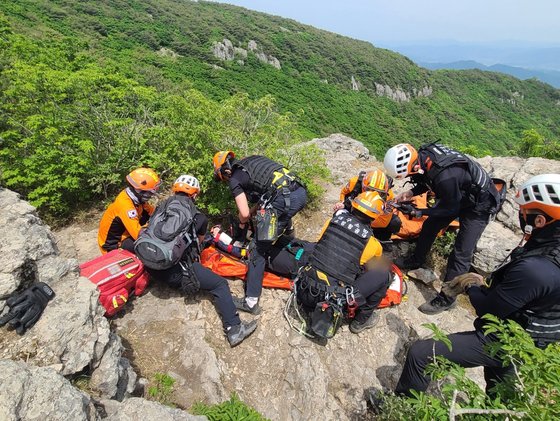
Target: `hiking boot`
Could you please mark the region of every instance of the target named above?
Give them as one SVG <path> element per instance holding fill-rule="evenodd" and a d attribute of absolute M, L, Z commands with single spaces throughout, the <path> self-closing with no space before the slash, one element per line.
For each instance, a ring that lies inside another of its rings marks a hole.
<path fill-rule="evenodd" d="M 373 413 L 377 415 L 381 414 L 383 411 L 385 403 L 385 395 L 386 395 L 384 391 L 380 389 L 375 387 L 371 387 L 364 391 L 364 396 L 366 400 L 368 405 L 372 410 Z"/>
<path fill-rule="evenodd" d="M 369 329 L 375 326 L 379 320 L 379 316 L 377 312 L 374 311 L 371 316 L 367 319 L 365 321 L 361 322 L 355 319 L 350 323 L 349 330 L 353 333 L 357 334 L 367 329 Z"/>
<path fill-rule="evenodd" d="M 400 268 L 402 270 L 406 271 L 420 268 L 422 265 L 422 263 L 415 259 L 414 256 L 409 256 L 407 257 L 399 257 L 395 259 L 394 260 L 394 264 Z"/>
<path fill-rule="evenodd" d="M 245 339 L 251 335 L 255 330 L 257 326 L 257 320 L 252 321 L 247 323 L 242 321 L 239 325 L 231 326 L 226 332 L 227 338 L 229 343 L 232 348 L 238 345 Z"/>
<path fill-rule="evenodd" d="M 449 310 L 455 307 L 457 304 L 455 299 L 448 297 L 444 294 L 440 292 L 437 296 L 430 301 L 425 303 L 418 308 L 422 312 L 429 315 L 436 314 Z"/>
<path fill-rule="evenodd" d="M 258 303 L 254 306 L 253 307 L 249 307 L 245 299 L 246 298 L 233 297 L 233 301 L 236 308 L 236 309 L 256 315 L 260 314 L 261 310 L 259 305 Z"/>

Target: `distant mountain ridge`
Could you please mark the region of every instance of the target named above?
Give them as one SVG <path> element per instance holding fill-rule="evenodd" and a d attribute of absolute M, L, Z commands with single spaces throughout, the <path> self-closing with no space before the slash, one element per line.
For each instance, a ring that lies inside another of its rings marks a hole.
<path fill-rule="evenodd" d="M 503 73 L 511 75 L 523 80 L 535 78 L 543 82 L 548 83 L 556 88 L 560 88 L 560 71 L 530 69 L 500 64 L 496 64 L 488 66 L 473 60 L 462 60 L 446 63 L 418 62 L 419 65 L 432 70 L 449 69 L 459 70 L 476 69 Z"/>
<path fill-rule="evenodd" d="M 399 52 L 416 62 L 437 63 L 449 63 L 459 61 L 475 61 L 488 66 L 495 63 L 516 67 L 539 70 L 551 70 L 560 71 L 560 45 L 535 45 L 523 43 L 509 42 L 490 44 L 482 44 L 447 41 L 430 41 L 432 42 L 399 44 L 400 43 L 387 44 L 387 47 Z"/>

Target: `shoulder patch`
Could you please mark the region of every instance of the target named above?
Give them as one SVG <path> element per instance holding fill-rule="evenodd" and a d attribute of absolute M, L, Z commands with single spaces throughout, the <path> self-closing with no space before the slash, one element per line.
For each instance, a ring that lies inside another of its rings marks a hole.
<path fill-rule="evenodd" d="M 137 217 L 138 215 L 137 211 L 136 209 L 132 209 L 127 212 L 128 217 L 132 219 Z"/>

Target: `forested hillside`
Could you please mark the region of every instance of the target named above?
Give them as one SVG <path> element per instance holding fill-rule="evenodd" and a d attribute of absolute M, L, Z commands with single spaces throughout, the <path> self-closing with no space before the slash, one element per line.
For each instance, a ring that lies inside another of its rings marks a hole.
<path fill-rule="evenodd" d="M 204 179 L 208 156 L 216 148 L 241 142 L 247 151 L 269 144 L 267 152 L 273 155 L 281 142 L 297 143 L 306 138 L 342 132 L 362 141 L 377 155 L 396 142 L 420 143 L 430 140 L 438 140 L 474 154 L 516 154 L 524 131 L 529 129 L 551 151 L 560 137 L 560 91 L 538 81 L 521 81 L 504 75 L 478 71 L 427 71 L 399 54 L 289 20 L 222 4 L 172 0 L 22 0 L 0 3 L 3 16 L 0 79 L 2 85 L 0 114 L 2 181 L 55 212 L 68 212 L 69 204 L 111 191 L 134 162 L 143 162 L 174 175 L 179 169 L 193 171 Z M 220 48 L 234 54 L 219 59 Z M 300 167 L 309 174 L 313 173 L 303 163 Z M 36 175 L 51 183 L 38 182 Z"/>

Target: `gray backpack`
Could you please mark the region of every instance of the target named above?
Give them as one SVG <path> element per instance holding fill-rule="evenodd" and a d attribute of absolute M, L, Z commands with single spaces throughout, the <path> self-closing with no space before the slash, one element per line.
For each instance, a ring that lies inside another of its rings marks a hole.
<path fill-rule="evenodd" d="M 142 230 L 134 246 L 135 253 L 146 267 L 156 270 L 165 270 L 185 259 L 197 260 L 199 249 L 197 236 L 195 230 L 194 217 L 198 212 L 193 202 L 189 197 L 182 195 L 173 195 L 160 204 L 150 218 L 147 229 Z"/>

